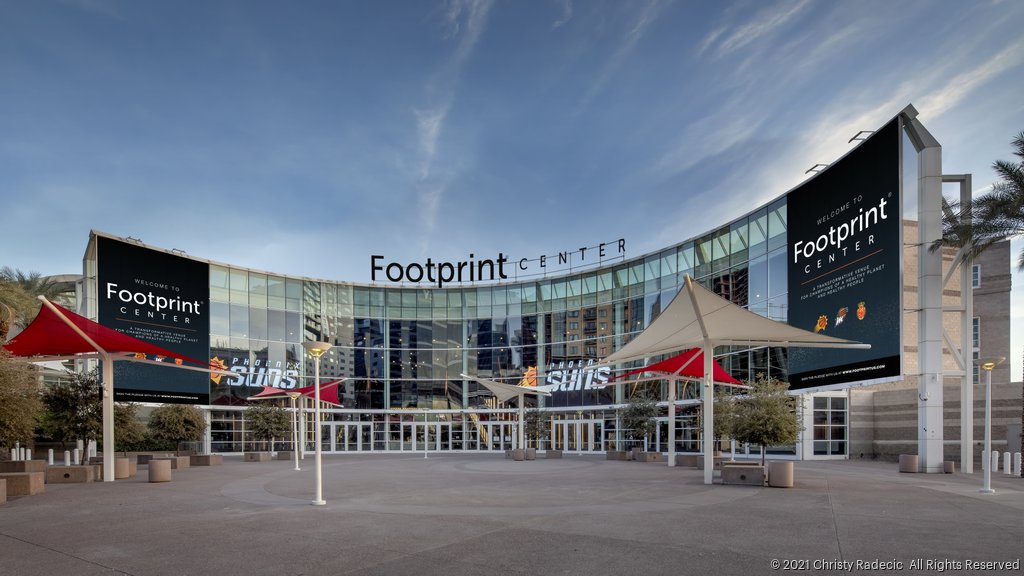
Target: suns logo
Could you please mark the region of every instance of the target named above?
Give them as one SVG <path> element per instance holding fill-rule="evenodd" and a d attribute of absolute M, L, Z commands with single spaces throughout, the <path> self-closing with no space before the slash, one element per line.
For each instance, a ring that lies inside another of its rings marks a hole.
<path fill-rule="evenodd" d="M 219 370 L 227 370 L 227 364 L 220 358 L 216 356 L 210 359 L 210 366 Z M 211 381 L 216 385 L 220 385 L 223 374 L 211 374 Z"/>
<path fill-rule="evenodd" d="M 537 387 L 537 367 L 535 366 L 528 367 L 519 383 L 519 386 L 530 387 Z"/>

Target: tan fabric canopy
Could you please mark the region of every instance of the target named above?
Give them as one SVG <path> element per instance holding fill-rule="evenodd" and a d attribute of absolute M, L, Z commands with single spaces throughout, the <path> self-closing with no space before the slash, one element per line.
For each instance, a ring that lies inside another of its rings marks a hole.
<path fill-rule="evenodd" d="M 686 276 L 684 286 L 665 310 L 642 332 L 623 347 L 602 360 L 603 365 L 627 362 L 701 346 L 703 352 L 705 383 L 702 387 L 704 471 L 704 484 L 713 483 L 713 466 L 712 453 L 714 413 L 712 373 L 712 356 L 715 345 L 763 345 L 781 347 L 823 347 L 868 349 L 870 345 L 832 337 L 800 329 L 753 313 L 713 293 Z M 675 438 L 674 410 L 669 410 L 669 438 Z M 674 466 L 674 442 L 669 441 L 669 466 Z M 670 386 L 669 404 L 674 404 L 674 386 Z"/>
<path fill-rule="evenodd" d="M 815 333 L 758 315 L 719 296 L 695 282 L 687 275 L 686 283 L 669 305 L 646 329 L 622 348 L 603 359 L 601 364 L 612 364 L 626 362 L 701 346 L 709 339 L 713 345 L 766 345 L 782 347 L 794 346 L 805 347 L 870 348 L 870 344 L 864 344 Z"/>

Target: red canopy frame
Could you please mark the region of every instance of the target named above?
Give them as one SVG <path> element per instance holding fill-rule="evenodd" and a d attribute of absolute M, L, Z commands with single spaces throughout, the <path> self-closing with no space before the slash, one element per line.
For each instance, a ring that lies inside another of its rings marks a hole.
<path fill-rule="evenodd" d="M 103 481 L 114 482 L 113 361 L 140 362 L 182 369 L 233 375 L 209 364 L 127 335 L 92 321 L 51 302 L 42 296 L 37 296 L 43 305 L 38 315 L 25 329 L 3 346 L 11 355 L 39 360 L 74 359 L 100 359 L 103 363 L 102 387 Z M 164 358 L 170 358 L 173 362 L 163 362 Z M 186 361 L 197 366 L 185 366 Z M 156 360 L 148 359 L 149 355 L 155 356 Z"/>

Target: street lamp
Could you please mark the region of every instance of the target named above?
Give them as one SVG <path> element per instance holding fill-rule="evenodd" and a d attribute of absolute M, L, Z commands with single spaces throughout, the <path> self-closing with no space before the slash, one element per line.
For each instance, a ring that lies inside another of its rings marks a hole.
<path fill-rule="evenodd" d="M 294 459 L 295 465 L 294 470 L 299 471 L 301 470 L 299 463 L 299 449 L 298 420 L 296 404 L 296 399 L 301 395 L 297 392 L 289 392 L 288 395 L 292 410 L 292 425 L 293 445 Z"/>
<path fill-rule="evenodd" d="M 322 486 L 321 411 L 319 374 L 320 359 L 332 346 L 329 342 L 315 341 L 306 341 L 302 344 L 305 349 L 315 360 L 314 367 L 315 375 L 314 380 L 315 400 L 314 419 L 315 469 L 315 498 L 312 502 L 313 505 L 321 506 L 326 504 L 322 497 Z"/>
<path fill-rule="evenodd" d="M 980 368 L 985 371 L 985 423 L 983 456 L 982 460 L 983 470 L 983 484 L 979 492 L 986 494 L 992 494 L 996 492 L 991 487 L 992 459 L 991 456 L 991 373 L 994 367 L 1004 361 L 1006 357 L 998 357 L 996 358 L 986 358 L 979 361 Z"/>

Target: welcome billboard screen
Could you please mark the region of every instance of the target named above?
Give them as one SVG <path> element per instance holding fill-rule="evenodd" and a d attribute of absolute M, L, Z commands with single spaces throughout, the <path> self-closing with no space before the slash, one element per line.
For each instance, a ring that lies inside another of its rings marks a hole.
<path fill-rule="evenodd" d="M 97 236 L 97 287 L 99 323 L 115 330 L 196 359 L 207 359 L 209 352 L 209 272 L 207 264 L 109 238 Z M 209 375 L 201 372 L 129 362 L 114 362 L 115 401 L 209 404 Z"/>
<path fill-rule="evenodd" d="M 900 191 L 900 127 L 897 119 L 892 121 L 840 160 L 787 195 L 789 253 L 788 258 L 789 311 L 788 324 L 831 336 L 871 344 L 871 350 L 851 350 L 820 348 L 790 348 L 790 388 L 799 389 L 897 377 L 901 375 L 902 293 L 902 207 Z"/>

